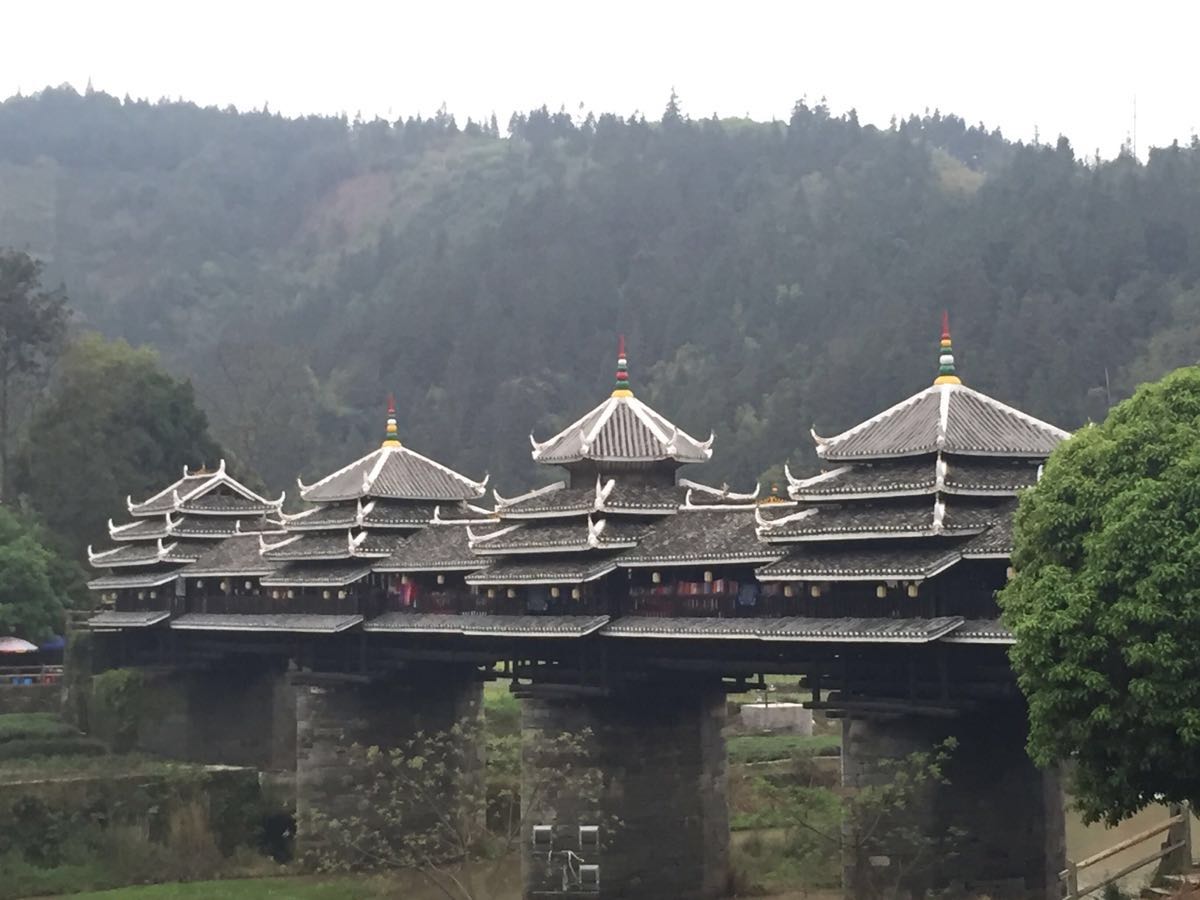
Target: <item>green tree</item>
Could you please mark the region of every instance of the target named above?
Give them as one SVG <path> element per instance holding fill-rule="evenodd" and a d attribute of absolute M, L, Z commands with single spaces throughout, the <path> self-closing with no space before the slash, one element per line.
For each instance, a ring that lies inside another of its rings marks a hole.
<path fill-rule="evenodd" d="M 1016 519 L 1015 577 L 999 596 L 1005 619 L 1017 638 L 1011 658 L 1030 709 L 1029 753 L 1039 765 L 1072 762 L 1075 797 L 1087 819 L 1114 823 L 1151 803 L 1200 799 L 1200 554 L 1200 368 L 1190 366 L 1140 388 L 1133 397 L 1116 406 L 1102 424 L 1082 430 L 1054 451 L 1036 488 L 1023 495 Z"/>
<path fill-rule="evenodd" d="M 31 423 L 20 466 L 20 489 L 45 523 L 62 538 L 75 556 L 81 555 L 85 545 L 105 539 L 107 517 L 119 515 L 129 494 L 140 499 L 179 477 L 182 465 L 216 461 L 222 452 L 209 435 L 206 416 L 196 404 L 191 384 L 165 373 L 155 352 L 91 334 L 81 337 L 66 350 L 48 398 Z"/>
<path fill-rule="evenodd" d="M 19 380 L 43 374 L 57 353 L 65 332 L 68 313 L 64 288 L 46 290 L 41 286 L 42 263 L 24 252 L 0 248 L 0 501 L 9 499 L 12 480 L 10 461 L 11 435 L 13 420 L 13 394 Z"/>
<path fill-rule="evenodd" d="M 16 515 L 8 508 L 0 507 L 0 634 L 12 634 L 37 642 L 62 629 L 64 608 L 78 598 L 80 582 L 78 568 L 62 558 L 45 543 L 45 536 L 37 526 Z"/>

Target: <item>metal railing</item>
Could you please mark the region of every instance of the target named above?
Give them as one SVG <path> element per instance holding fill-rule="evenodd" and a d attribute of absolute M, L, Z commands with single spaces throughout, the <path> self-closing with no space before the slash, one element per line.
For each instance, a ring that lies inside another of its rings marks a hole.
<path fill-rule="evenodd" d="M 51 684 L 59 682 L 63 675 L 63 665 L 31 665 L 28 666 L 0 667 L 0 687 L 18 687 L 39 684 Z"/>
<path fill-rule="evenodd" d="M 1178 859 L 1178 867 L 1182 872 L 1191 866 L 1191 811 L 1188 803 L 1170 806 L 1170 816 L 1164 821 L 1091 856 L 1077 862 L 1067 861 L 1067 868 L 1058 874 L 1063 883 L 1065 900 L 1078 900 L 1124 878 L 1139 869 L 1175 854 Z M 1154 837 L 1167 831 L 1167 836 L 1158 850 L 1106 876 L 1099 881 L 1085 887 L 1080 887 L 1080 872 Z"/>

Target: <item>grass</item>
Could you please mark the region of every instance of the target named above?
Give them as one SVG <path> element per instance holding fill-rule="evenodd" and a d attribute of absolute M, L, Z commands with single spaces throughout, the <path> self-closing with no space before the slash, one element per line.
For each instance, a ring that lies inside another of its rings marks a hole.
<path fill-rule="evenodd" d="M 15 713 L 0 715 L 0 743 L 16 740 L 31 739 L 43 740 L 57 738 L 76 737 L 80 732 L 53 713 Z"/>
<path fill-rule="evenodd" d="M 109 755 L 101 757 L 69 756 L 57 756 L 22 759 L 0 760 L 0 783 L 11 783 L 81 777 L 108 777 L 159 775 L 197 770 L 201 767 L 194 764 L 174 762 L 136 754 L 124 755 Z"/>
<path fill-rule="evenodd" d="M 765 734 L 761 735 L 738 735 L 730 737 L 727 742 L 729 763 L 734 764 L 756 763 L 822 755 L 833 755 L 839 750 L 841 743 L 840 736 L 836 734 L 822 734 L 809 736 L 786 734 Z"/>
<path fill-rule="evenodd" d="M 388 896 L 388 885 L 380 878 L 347 876 L 343 877 L 257 878 L 138 886 L 71 895 L 72 900 L 210 900 L 295 900 L 374 900 Z"/>

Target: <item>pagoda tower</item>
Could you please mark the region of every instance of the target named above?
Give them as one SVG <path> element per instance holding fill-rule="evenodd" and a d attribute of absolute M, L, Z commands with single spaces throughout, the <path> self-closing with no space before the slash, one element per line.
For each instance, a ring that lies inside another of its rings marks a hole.
<path fill-rule="evenodd" d="M 765 543 L 787 549 L 783 558 L 758 570 L 761 581 L 780 584 L 801 602 L 797 614 L 826 618 L 849 617 L 879 621 L 878 640 L 1005 640 L 993 594 L 1005 583 L 1011 544 L 1011 525 L 1018 493 L 1036 482 L 1041 464 L 1068 433 L 965 386 L 957 374 L 947 316 L 943 316 L 937 375 L 932 385 L 843 433 L 827 438 L 813 434 L 823 471 L 800 479 L 788 472 L 788 493 L 800 507 L 781 516 L 760 509 L 758 534 Z"/>
<path fill-rule="evenodd" d="M 106 572 L 89 582 L 89 588 L 98 594 L 100 609 L 120 612 L 120 616 L 102 612 L 92 624 L 101 626 L 153 613 L 164 619 L 176 594 L 175 582 L 182 570 L 227 538 L 240 533 L 254 536 L 279 527 L 273 518 L 279 516 L 284 497 L 272 501 L 261 496 L 230 476 L 223 459 L 215 470 L 183 468 L 182 477 L 141 502 L 126 499 L 131 522 L 119 525 L 109 520 L 109 537 L 115 546 L 96 552 L 88 546 L 89 564 Z"/>
<path fill-rule="evenodd" d="M 701 442 L 682 430 L 633 395 L 622 336 L 619 344 L 615 385 L 609 397 L 559 433 L 542 442 L 531 437 L 533 461 L 565 470 L 565 477 L 554 483 L 511 498 L 494 493 L 497 527 L 470 528 L 469 548 L 481 565 L 465 581 L 487 594 L 489 611 L 513 614 L 550 612 L 608 614 L 621 594 L 608 586 L 605 578 L 616 570 L 621 552 L 633 549 L 654 522 L 676 513 L 688 488 L 677 479 L 681 466 L 709 461 L 713 437 Z"/>
<path fill-rule="evenodd" d="M 308 486 L 299 481 L 301 498 L 315 506 L 302 512 L 283 516 L 284 535 L 278 540 L 263 539 L 260 547 L 263 558 L 277 565 L 275 570 L 261 580 L 272 601 L 299 601 L 304 610 L 333 612 L 328 601 L 337 601 L 366 615 L 378 611 L 361 607 L 359 601 L 368 598 L 382 602 L 389 593 L 397 593 L 398 579 L 373 572 L 374 566 L 388 557 L 406 538 L 436 520 L 458 516 L 465 518 L 477 517 L 467 506 L 484 495 L 487 479 L 477 482 L 405 446 L 399 439 L 394 399 L 389 398 L 385 436 L 379 448 Z"/>

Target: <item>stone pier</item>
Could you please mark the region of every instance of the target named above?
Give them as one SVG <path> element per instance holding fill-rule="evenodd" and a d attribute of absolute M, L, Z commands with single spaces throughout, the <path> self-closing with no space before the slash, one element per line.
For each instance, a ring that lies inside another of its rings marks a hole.
<path fill-rule="evenodd" d="M 138 700 L 141 714 L 137 727 L 136 749 L 171 758 L 201 763 L 247 766 L 271 771 L 290 772 L 295 764 L 295 720 L 294 695 L 287 679 L 286 664 L 280 659 L 226 661 L 210 667 L 161 670 L 143 669 L 143 696 Z M 94 723 L 103 732 L 104 723 Z"/>
<path fill-rule="evenodd" d="M 722 730 L 725 719 L 725 694 L 711 685 L 673 689 L 651 688 L 633 690 L 613 698 L 527 699 L 522 702 L 523 875 L 525 900 L 562 896 L 563 868 L 568 850 L 599 866 L 600 897 L 627 900 L 707 900 L 726 896 L 729 884 L 729 829 L 726 799 L 726 753 Z M 580 837 L 580 826 L 599 825 L 601 842 L 597 849 Z M 537 825 L 551 827 L 534 837 Z"/>
<path fill-rule="evenodd" d="M 897 769 L 885 762 L 930 750 L 950 736 L 958 742 L 943 772 L 945 783 L 932 783 L 906 809 L 897 809 L 893 820 L 884 819 L 869 842 L 858 843 L 847 829 L 844 857 L 847 895 L 867 900 L 898 881 L 916 897 L 926 890 L 949 890 L 949 894 L 1042 900 L 1060 897 L 1057 875 L 1065 863 L 1065 833 L 1062 792 L 1057 774 L 1037 769 L 1024 751 L 1027 727 L 1023 706 L 1003 703 L 949 720 L 911 715 L 869 719 L 849 718 L 843 721 L 843 783 L 851 788 L 894 780 Z"/>
<path fill-rule="evenodd" d="M 404 841 L 438 842 L 433 815 L 482 814 L 482 809 L 468 810 L 463 804 L 481 804 L 484 751 L 481 727 L 482 687 L 473 669 L 431 669 L 420 674 L 370 680 L 348 679 L 344 676 L 311 674 L 295 675 L 297 740 L 296 777 L 297 851 L 307 859 L 386 864 L 404 852 Z M 371 746 L 385 751 L 399 749 L 410 757 L 420 755 L 446 762 L 447 774 L 435 784 L 426 778 L 419 792 L 433 795 L 422 798 L 399 786 L 395 774 L 369 755 Z"/>

